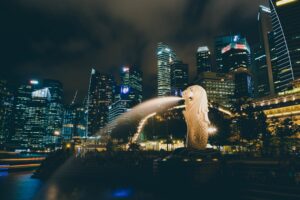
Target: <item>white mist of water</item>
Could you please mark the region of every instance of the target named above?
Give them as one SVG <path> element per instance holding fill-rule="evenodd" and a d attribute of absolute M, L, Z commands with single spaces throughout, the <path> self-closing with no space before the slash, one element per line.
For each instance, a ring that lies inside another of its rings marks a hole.
<path fill-rule="evenodd" d="M 124 123 L 126 121 L 133 121 L 140 120 L 152 113 L 165 111 L 177 105 L 182 99 L 181 97 L 175 97 L 172 96 L 168 97 L 162 97 L 149 100 L 136 106 L 129 111 L 123 114 L 116 119 L 98 132 L 97 133 L 96 135 L 99 136 L 105 134 L 112 123 L 116 125 Z"/>

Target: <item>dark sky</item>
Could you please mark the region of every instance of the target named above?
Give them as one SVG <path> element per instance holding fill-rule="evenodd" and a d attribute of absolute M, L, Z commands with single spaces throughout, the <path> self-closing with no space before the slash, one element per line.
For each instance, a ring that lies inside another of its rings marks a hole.
<path fill-rule="evenodd" d="M 92 66 L 102 72 L 118 75 L 120 66 L 124 64 L 131 64 L 139 67 L 144 73 L 144 87 L 146 98 L 156 95 L 156 63 L 155 52 L 157 42 L 161 41 L 170 44 L 180 58 L 190 65 L 190 71 L 195 72 L 195 53 L 198 45 L 212 45 L 214 36 L 229 33 L 242 33 L 248 38 L 250 45 L 257 41 L 257 24 L 256 19 L 259 4 L 264 4 L 266 0 L 8 0 L 1 2 L 0 11 L 0 26 L 1 50 L 0 63 L 1 71 L 0 78 L 7 79 L 11 85 L 15 86 L 32 77 L 41 79 L 48 78 L 59 80 L 63 82 L 66 102 L 70 102 L 77 88 L 82 99 L 87 91 L 90 70 Z"/>

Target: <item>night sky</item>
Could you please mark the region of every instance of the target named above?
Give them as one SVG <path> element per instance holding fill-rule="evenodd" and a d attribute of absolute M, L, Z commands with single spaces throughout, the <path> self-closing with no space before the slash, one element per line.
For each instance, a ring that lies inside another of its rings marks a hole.
<path fill-rule="evenodd" d="M 240 33 L 245 35 L 251 45 L 258 41 L 257 14 L 259 4 L 265 4 L 265 0 L 8 0 L 1 2 L 0 11 L 0 26 L 1 50 L 0 63 L 1 71 L 0 78 L 5 79 L 14 87 L 30 78 L 37 78 L 41 79 L 48 78 L 60 80 L 64 84 L 65 102 L 70 102 L 76 90 L 79 90 L 79 96 L 81 100 L 87 93 L 89 75 L 91 67 L 95 67 L 99 71 L 118 75 L 120 66 L 126 64 L 138 66 L 144 73 L 144 87 L 146 99 L 156 95 L 156 45 L 160 40 L 170 45 L 181 59 L 190 65 L 190 71 L 195 73 L 195 53 L 198 45 L 208 45 L 212 47 L 214 36 L 230 33 Z"/>

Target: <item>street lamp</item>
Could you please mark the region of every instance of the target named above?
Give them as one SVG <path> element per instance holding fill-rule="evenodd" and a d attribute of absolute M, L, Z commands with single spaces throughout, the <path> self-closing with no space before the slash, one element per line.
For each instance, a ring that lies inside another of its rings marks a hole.
<path fill-rule="evenodd" d="M 218 130 L 216 127 L 212 126 L 208 127 L 208 133 L 211 135 L 215 134 Z"/>

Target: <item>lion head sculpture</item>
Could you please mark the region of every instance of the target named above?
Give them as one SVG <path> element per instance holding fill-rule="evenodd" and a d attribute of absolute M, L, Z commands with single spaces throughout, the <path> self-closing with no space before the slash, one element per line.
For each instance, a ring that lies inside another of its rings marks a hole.
<path fill-rule="evenodd" d="M 185 100 L 185 104 L 186 108 L 185 107 L 184 115 L 187 125 L 187 139 L 186 143 L 188 148 L 197 149 L 205 149 L 207 144 L 208 138 L 208 126 L 210 123 L 208 116 L 208 104 L 207 93 L 201 86 L 195 85 L 187 88 L 183 93 L 183 99 Z"/>

